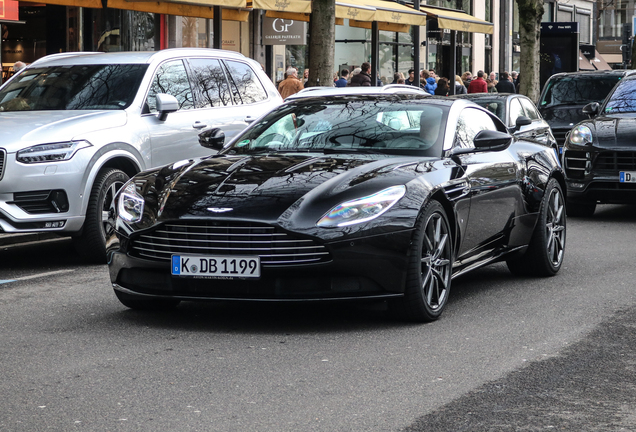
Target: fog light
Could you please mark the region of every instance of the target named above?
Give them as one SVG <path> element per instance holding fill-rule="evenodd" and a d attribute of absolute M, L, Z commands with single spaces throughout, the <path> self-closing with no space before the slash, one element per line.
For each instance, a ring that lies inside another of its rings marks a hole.
<path fill-rule="evenodd" d="M 62 221 L 45 222 L 44 224 L 44 228 L 61 228 L 65 225 L 65 221 L 64 220 Z"/>
<path fill-rule="evenodd" d="M 575 188 L 580 189 L 584 187 L 585 185 L 582 183 L 572 183 L 573 182 L 569 183 L 569 185 L 571 188 Z"/>

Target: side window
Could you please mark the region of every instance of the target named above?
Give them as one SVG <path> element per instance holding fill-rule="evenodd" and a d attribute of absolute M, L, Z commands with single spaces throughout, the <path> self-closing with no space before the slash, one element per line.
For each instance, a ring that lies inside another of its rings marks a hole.
<path fill-rule="evenodd" d="M 219 60 L 215 59 L 190 59 L 189 61 L 193 75 L 193 84 L 197 91 L 197 95 L 201 95 L 197 99 L 196 108 L 205 108 L 232 105 L 232 100 L 225 74 Z"/>
<path fill-rule="evenodd" d="M 156 94 L 161 93 L 170 94 L 178 100 L 180 109 L 192 109 L 194 106 L 192 93 L 184 65 L 182 60 L 175 60 L 164 63 L 158 68 L 150 88 L 147 99 L 147 105 L 150 112 L 157 112 L 156 105 Z"/>
<path fill-rule="evenodd" d="M 482 130 L 490 130 L 495 131 L 498 129 L 489 115 L 476 109 L 467 108 L 462 111 L 459 117 L 457 125 L 456 134 L 455 145 L 465 148 L 470 148 L 474 147 L 473 141 L 475 136 Z"/>
<path fill-rule="evenodd" d="M 524 116 L 526 115 L 520 103 L 518 98 L 513 98 L 510 103 L 510 110 L 509 115 L 510 121 L 510 125 L 513 126 L 516 124 L 516 121 L 519 116 Z"/>
<path fill-rule="evenodd" d="M 255 73 L 247 64 L 235 61 L 227 61 L 226 59 L 225 63 L 229 72 L 228 76 L 233 97 L 236 104 L 249 104 L 261 101 L 267 99 L 267 94 Z"/>
<path fill-rule="evenodd" d="M 525 115 L 534 121 L 535 120 L 540 120 L 541 118 L 536 108 L 532 102 L 526 99 L 520 98 L 521 105 L 523 106 L 525 113 Z"/>

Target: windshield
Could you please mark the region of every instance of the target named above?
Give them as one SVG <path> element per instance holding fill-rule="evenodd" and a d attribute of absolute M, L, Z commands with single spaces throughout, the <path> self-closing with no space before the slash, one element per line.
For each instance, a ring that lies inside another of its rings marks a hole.
<path fill-rule="evenodd" d="M 132 103 L 148 65 L 126 64 L 124 65 L 92 65 L 47 67 L 27 69 L 0 91 L 0 111 L 49 110 L 119 110 L 124 109 Z"/>
<path fill-rule="evenodd" d="M 445 106 L 419 103 L 413 100 L 379 101 L 374 99 L 346 98 L 337 98 L 324 101 L 299 101 L 290 105 L 285 105 L 271 113 L 251 129 L 235 140 L 233 145 L 223 152 L 243 154 L 282 152 L 365 153 L 408 154 L 441 157 L 447 111 Z"/>
<path fill-rule="evenodd" d="M 603 110 L 604 113 L 631 113 L 636 112 L 636 80 L 626 80 L 621 83 L 607 101 L 607 102 Z"/>
<path fill-rule="evenodd" d="M 566 76 L 554 79 L 548 81 L 546 89 L 540 102 L 540 107 L 547 107 L 557 105 L 582 105 L 593 102 L 602 102 L 616 84 L 623 77 L 619 75 L 605 76 L 582 76 Z"/>
<path fill-rule="evenodd" d="M 488 100 L 480 98 L 472 98 L 471 101 L 484 108 L 485 108 L 495 115 L 500 119 L 505 122 L 505 100 L 497 99 L 490 99 Z"/>

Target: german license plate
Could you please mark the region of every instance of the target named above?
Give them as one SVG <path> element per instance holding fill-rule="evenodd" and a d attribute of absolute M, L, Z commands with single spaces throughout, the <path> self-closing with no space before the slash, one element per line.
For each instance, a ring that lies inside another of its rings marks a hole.
<path fill-rule="evenodd" d="M 622 183 L 636 183 L 636 171 L 627 171 L 625 172 L 620 172 L 619 175 L 619 181 Z"/>
<path fill-rule="evenodd" d="M 261 273 L 260 264 L 260 258 L 257 256 L 201 256 L 179 255 L 172 255 L 172 263 L 171 274 L 175 276 L 206 277 L 227 279 L 240 278 L 259 278 Z"/>

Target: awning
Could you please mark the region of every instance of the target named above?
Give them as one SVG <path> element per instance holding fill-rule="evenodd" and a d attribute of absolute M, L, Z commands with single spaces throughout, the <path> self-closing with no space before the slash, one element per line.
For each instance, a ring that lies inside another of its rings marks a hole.
<path fill-rule="evenodd" d="M 590 59 L 590 63 L 598 70 L 612 70 L 611 66 L 608 63 L 601 55 L 596 49 L 595 52 L 595 57 L 592 59 Z"/>
<path fill-rule="evenodd" d="M 608 63 L 615 63 L 613 64 L 623 63 L 623 59 L 622 54 L 610 54 L 604 53 L 603 55 L 602 53 L 604 60 Z"/>
<path fill-rule="evenodd" d="M 168 0 L 160 1 L 139 1 L 117 0 L 108 0 L 108 7 L 118 9 L 179 16 L 186 16 L 212 19 L 214 17 L 213 6 L 223 6 L 222 13 L 224 20 L 239 21 L 248 22 L 249 12 L 247 9 L 242 10 L 237 8 L 246 8 L 246 0 L 180 0 L 177 2 Z M 23 1 L 68 6 L 74 6 L 101 9 L 102 5 L 101 0 L 25 0 Z"/>
<path fill-rule="evenodd" d="M 367 8 L 371 7 L 376 9 L 374 16 L 370 19 L 363 19 L 359 17 L 355 20 L 360 21 L 374 21 L 397 24 L 404 25 L 408 25 L 425 26 L 427 17 L 425 11 L 417 11 L 411 7 L 399 4 L 393 1 L 375 0 L 338 0 L 338 3 L 346 4 L 350 7 Z"/>
<path fill-rule="evenodd" d="M 494 28 L 493 24 L 484 20 L 472 16 L 463 11 L 425 6 L 420 7 L 420 11 L 424 12 L 431 17 L 437 19 L 439 28 L 466 32 L 478 33 L 493 34 Z"/>
<path fill-rule="evenodd" d="M 247 8 L 261 9 L 266 11 L 266 16 L 272 18 L 277 18 L 308 22 L 311 11 L 311 1 L 307 0 L 247 0 Z"/>
<path fill-rule="evenodd" d="M 591 64 L 589 59 L 585 56 L 581 50 L 579 52 L 579 70 L 582 71 L 594 71 L 597 69 Z"/>

